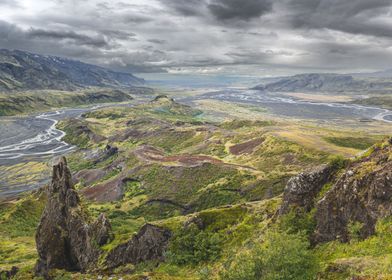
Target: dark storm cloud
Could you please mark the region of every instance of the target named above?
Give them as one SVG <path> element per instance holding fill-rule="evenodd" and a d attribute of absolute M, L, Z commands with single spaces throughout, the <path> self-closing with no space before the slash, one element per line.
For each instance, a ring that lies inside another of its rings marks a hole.
<path fill-rule="evenodd" d="M 202 10 L 206 5 L 207 4 L 206 0 L 171 0 L 169 1 L 165 0 L 161 0 L 162 4 L 166 5 L 174 10 L 181 15 L 186 16 L 194 16 L 202 14 Z"/>
<path fill-rule="evenodd" d="M 37 53 L 64 56 L 125 71 L 140 71 L 147 72 L 200 67 L 203 71 L 209 67 L 223 69 L 228 65 L 234 69 L 246 69 L 250 65 L 256 65 L 267 68 L 271 74 L 279 67 L 305 69 L 346 69 L 371 67 L 377 69 L 389 67 L 392 56 L 392 6 L 392 0 L 206 0 L 90 0 L 86 1 L 68 0 L 34 0 L 34 5 L 28 0 L 0 0 L 0 43 L 0 48 L 21 49 Z"/>
<path fill-rule="evenodd" d="M 154 19 L 153 17 L 140 15 L 133 14 L 131 15 L 126 15 L 122 17 L 122 19 L 124 22 L 131 23 L 136 23 L 134 24 L 141 23 L 146 23 L 154 21 Z"/>
<path fill-rule="evenodd" d="M 321 29 L 325 28 L 355 34 L 360 34 L 376 36 L 392 37 L 392 26 L 390 22 L 374 21 L 374 18 L 383 14 L 387 15 L 392 5 L 392 1 L 388 0 L 357 0 L 353 1 L 341 0 L 291 0 L 288 4 L 288 9 L 290 14 L 290 21 L 293 27 L 298 28 Z"/>
<path fill-rule="evenodd" d="M 211 13 L 219 20 L 225 20 L 238 19 L 247 21 L 253 18 L 257 18 L 267 13 L 271 12 L 272 8 L 272 0 L 212 0 L 208 7 Z"/>
<path fill-rule="evenodd" d="M 99 36 L 93 37 L 71 31 L 59 31 L 51 30 L 35 29 L 31 28 L 27 33 L 27 35 L 33 38 L 49 39 L 60 40 L 70 40 L 74 43 L 78 45 L 86 45 L 96 47 L 108 47 L 109 43 L 103 37 Z"/>
<path fill-rule="evenodd" d="M 103 35 L 107 36 L 111 38 L 114 38 L 122 40 L 138 40 L 134 37 L 138 36 L 135 33 L 126 31 L 114 30 L 100 30 L 100 33 L 105 34 Z"/>
<path fill-rule="evenodd" d="M 251 19 L 256 18 L 268 13 L 272 10 L 272 0 L 177 0 L 169 1 L 161 0 L 162 3 L 172 9 L 179 14 L 183 16 L 198 16 L 206 18 L 210 16 L 219 21 L 236 20 L 242 20 L 247 21 Z"/>
<path fill-rule="evenodd" d="M 101 53 L 97 45 L 101 47 L 101 43 L 96 44 L 95 40 L 89 41 L 92 38 L 80 36 L 73 34 L 68 34 L 64 37 L 54 32 L 42 32 L 38 30 L 28 29 L 30 30 L 24 30 L 14 24 L 9 23 L 5 21 L 0 21 L 0 46 L 4 48 L 15 49 L 19 49 L 46 54 L 50 54 L 90 59 L 92 56 L 98 57 Z M 71 39 L 75 44 L 64 44 L 63 39 Z"/>
<path fill-rule="evenodd" d="M 150 39 L 147 41 L 153 43 L 158 44 L 162 44 L 166 43 L 166 40 L 156 39 Z"/>
<path fill-rule="evenodd" d="M 18 1 L 14 0 L 0 0 L 0 7 L 2 6 L 15 7 L 19 7 L 19 5 Z"/>

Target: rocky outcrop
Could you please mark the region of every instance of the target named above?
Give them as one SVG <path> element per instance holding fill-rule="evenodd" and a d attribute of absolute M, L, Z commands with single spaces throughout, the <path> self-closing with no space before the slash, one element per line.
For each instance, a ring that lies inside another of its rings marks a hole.
<path fill-rule="evenodd" d="M 378 219 L 392 215 L 392 145 L 389 143 L 381 147 L 377 148 L 371 155 L 351 164 L 330 190 L 318 203 L 315 218 L 317 222 L 317 226 L 314 238 L 314 242 L 324 242 L 337 239 L 347 242 L 350 238 L 348 228 L 351 223 L 360 223 L 362 226 L 359 233 L 360 237 L 365 238 L 375 233 L 375 225 Z"/>
<path fill-rule="evenodd" d="M 80 204 L 80 200 L 76 191 L 73 187 L 71 174 L 67 166 L 66 159 L 63 157 L 53 168 L 52 182 L 47 189 L 48 201 L 37 230 L 36 237 L 36 243 L 39 259 L 36 265 L 36 274 L 45 276 L 48 270 L 53 268 L 84 271 L 93 269 L 101 252 L 99 246 L 104 244 L 112 238 L 111 227 L 109 222 L 104 215 L 100 215 L 97 221 L 90 223 L 88 216 L 83 210 Z"/>
<path fill-rule="evenodd" d="M 118 154 L 118 148 L 113 146 L 107 145 L 106 145 L 104 150 L 100 156 L 96 159 L 94 160 L 94 164 L 96 164 L 104 161 L 108 159 L 113 156 Z"/>
<path fill-rule="evenodd" d="M 330 181 L 334 173 L 334 168 L 328 165 L 323 165 L 310 171 L 302 173 L 294 177 L 289 180 L 284 191 L 283 202 L 281 207 L 279 211 L 281 215 L 289 212 L 292 207 L 300 207 L 305 209 L 305 211 L 310 211 L 314 206 L 314 201 L 320 191 L 326 183 Z"/>
<path fill-rule="evenodd" d="M 48 271 L 55 268 L 71 271 L 84 271 L 98 270 L 97 262 L 103 252 L 99 247 L 113 240 L 112 228 L 109 221 L 102 213 L 95 222 L 90 222 L 89 216 L 81 206 L 79 196 L 73 186 L 70 170 L 68 169 L 66 160 L 64 156 L 53 168 L 52 182 L 47 189 L 48 200 L 36 233 L 36 242 L 39 259 L 36 265 L 36 274 L 48 278 Z M 110 269 L 128 263 L 136 264 L 147 260 L 161 260 L 171 235 L 169 230 L 152 225 L 146 224 L 129 241 L 119 245 L 107 254 L 105 267 Z"/>
<path fill-rule="evenodd" d="M 131 240 L 114 248 L 108 255 L 106 259 L 106 264 L 108 268 L 112 268 L 129 263 L 136 264 L 149 260 L 163 260 L 165 250 L 172 233 L 169 230 L 152 225 L 146 223 L 140 230 Z"/>
<path fill-rule="evenodd" d="M 289 180 L 284 193 L 282 205 L 279 211 L 280 215 L 288 213 L 292 208 L 301 208 L 308 212 L 315 208 L 315 218 L 316 228 L 310 239 L 313 244 L 335 240 L 345 242 L 349 241 L 353 233 L 351 229 L 355 229 L 355 237 L 364 239 L 375 233 L 375 226 L 378 220 L 392 215 L 392 138 L 382 144 L 372 147 L 372 151 L 367 152 L 368 155 L 353 161 L 344 169 L 338 172 L 333 166 L 321 166 L 309 172 L 303 173 Z M 316 198 L 321 196 L 320 191 L 327 182 L 331 186 L 317 202 Z"/>
<path fill-rule="evenodd" d="M 310 240 L 315 244 L 335 240 L 345 242 L 350 240 L 352 233 L 357 238 L 366 238 L 375 233 L 375 226 L 378 220 L 392 215 L 392 139 L 371 149 L 373 150 L 369 155 L 353 161 L 337 175 L 331 167 L 322 166 L 310 172 L 301 174 L 289 180 L 283 198 L 280 214 L 285 214 L 293 207 L 299 207 L 308 211 L 315 208 L 316 210 L 314 217 L 317 226 Z M 319 192 L 326 183 L 330 183 L 330 188 L 318 201 L 314 200 L 319 196 Z M 355 224 L 355 233 L 350 229 L 353 224 Z"/>

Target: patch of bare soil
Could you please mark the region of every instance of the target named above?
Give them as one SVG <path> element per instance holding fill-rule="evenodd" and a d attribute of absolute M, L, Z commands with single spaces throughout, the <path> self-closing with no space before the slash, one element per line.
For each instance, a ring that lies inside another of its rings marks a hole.
<path fill-rule="evenodd" d="M 101 169 L 89 169 L 85 170 L 82 170 L 73 175 L 74 183 L 84 182 L 83 183 L 83 184 L 88 185 L 92 184 L 92 183 L 97 181 L 101 179 L 106 175 L 106 171 L 105 171 Z"/>
<path fill-rule="evenodd" d="M 119 200 L 123 197 L 123 178 L 117 178 L 110 181 L 95 185 L 95 186 L 89 188 L 85 188 L 81 190 L 81 193 L 86 199 L 99 202 L 107 202 Z"/>
<path fill-rule="evenodd" d="M 235 155 L 249 154 L 253 152 L 255 148 L 264 142 L 264 140 L 263 138 L 260 138 L 234 145 L 229 148 L 230 152 L 231 153 Z"/>

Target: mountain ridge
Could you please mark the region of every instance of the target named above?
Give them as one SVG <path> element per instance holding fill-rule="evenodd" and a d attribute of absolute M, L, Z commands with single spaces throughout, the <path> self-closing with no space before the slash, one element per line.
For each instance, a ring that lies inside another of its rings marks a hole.
<path fill-rule="evenodd" d="M 362 92 L 364 91 L 378 93 L 383 93 L 390 92 L 392 87 L 392 80 L 387 77 L 359 76 L 352 74 L 319 73 L 308 73 L 306 74 L 299 74 L 292 76 L 278 78 L 277 80 L 267 83 L 255 86 L 253 89 L 273 92 L 297 92 L 301 91 L 310 92 Z"/>
<path fill-rule="evenodd" d="M 71 59 L 54 56 L 36 54 L 19 50 L 0 49 L 0 90 L 8 92 L 10 91 L 48 89 L 73 91 L 79 89 L 89 87 L 111 87 L 126 88 L 143 85 L 145 80 L 136 77 L 128 73 L 114 71 L 103 67 L 94 65 Z"/>

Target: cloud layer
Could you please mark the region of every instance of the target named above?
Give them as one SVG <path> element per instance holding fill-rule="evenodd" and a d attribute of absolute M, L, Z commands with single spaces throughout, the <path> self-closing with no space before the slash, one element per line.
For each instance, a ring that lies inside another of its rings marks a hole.
<path fill-rule="evenodd" d="M 0 0 L 0 48 L 12 48 L 47 54 L 64 56 L 125 71 L 144 71 L 206 72 L 210 71 L 272 75 L 288 72 L 333 71 L 363 71 L 389 68 L 392 57 L 392 2 L 388 0 L 277 0 L 116 0 L 112 1 L 92 0 L 81 1 L 71 0 Z"/>

